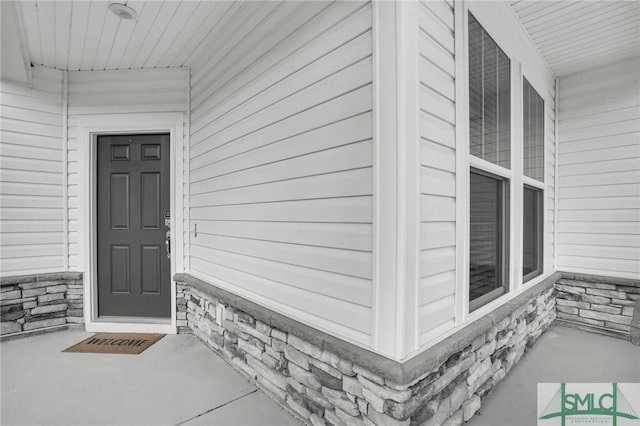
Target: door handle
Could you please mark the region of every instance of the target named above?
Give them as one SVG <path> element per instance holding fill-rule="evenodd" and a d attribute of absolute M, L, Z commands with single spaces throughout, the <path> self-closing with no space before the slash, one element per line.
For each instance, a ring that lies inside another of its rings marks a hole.
<path fill-rule="evenodd" d="M 166 233 L 165 246 L 167 256 L 170 260 L 171 256 L 171 246 L 170 242 L 171 240 L 171 235 L 170 231 L 167 231 Z"/>

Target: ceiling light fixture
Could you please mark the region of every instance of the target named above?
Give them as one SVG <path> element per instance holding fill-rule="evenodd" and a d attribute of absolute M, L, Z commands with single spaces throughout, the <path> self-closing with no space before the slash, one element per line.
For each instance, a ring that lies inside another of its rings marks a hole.
<path fill-rule="evenodd" d="M 109 10 L 117 16 L 122 19 L 135 20 L 137 16 L 137 12 L 132 8 L 124 4 L 114 2 L 109 4 Z"/>

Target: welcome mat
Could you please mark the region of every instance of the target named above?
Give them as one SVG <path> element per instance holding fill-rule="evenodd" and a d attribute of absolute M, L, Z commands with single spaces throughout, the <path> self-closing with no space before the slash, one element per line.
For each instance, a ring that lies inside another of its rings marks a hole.
<path fill-rule="evenodd" d="M 164 334 L 119 333 L 98 333 L 64 350 L 63 352 L 96 353 L 123 354 L 140 354 L 145 350 L 165 336 Z"/>

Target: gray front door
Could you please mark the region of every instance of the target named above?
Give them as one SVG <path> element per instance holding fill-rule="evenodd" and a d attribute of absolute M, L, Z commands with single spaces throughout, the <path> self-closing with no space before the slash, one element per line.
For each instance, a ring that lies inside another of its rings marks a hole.
<path fill-rule="evenodd" d="M 165 244 L 166 234 L 169 229 L 165 224 L 165 215 L 170 215 L 170 140 L 167 134 L 98 136 L 97 144 L 97 242 L 98 316 L 147 317 L 169 318 L 171 314 L 170 285 L 170 265 Z"/>

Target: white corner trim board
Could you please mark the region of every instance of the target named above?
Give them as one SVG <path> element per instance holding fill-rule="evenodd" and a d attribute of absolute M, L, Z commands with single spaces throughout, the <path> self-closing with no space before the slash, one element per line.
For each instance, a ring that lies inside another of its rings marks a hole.
<path fill-rule="evenodd" d="M 174 213 L 171 218 L 171 227 L 174 231 L 175 253 L 171 258 L 171 276 L 183 270 L 183 201 L 182 197 L 183 173 L 183 113 L 133 113 L 119 114 L 115 113 L 78 116 L 79 159 L 80 165 L 79 193 L 82 201 L 80 208 L 80 239 L 85 247 L 80 264 L 84 266 L 84 298 L 86 330 L 90 332 L 103 332 L 107 331 L 120 332 L 154 332 L 172 334 L 176 334 L 176 289 L 175 282 L 171 281 L 171 319 L 169 324 L 167 320 L 157 321 L 136 319 L 130 322 L 125 319 L 116 322 L 97 318 L 96 241 L 96 150 L 97 136 L 101 134 L 116 134 L 170 132 L 171 156 L 170 162 L 171 172 L 171 209 Z"/>
<path fill-rule="evenodd" d="M 62 172 L 63 190 L 63 271 L 69 271 L 69 218 L 68 175 L 69 157 L 68 152 L 68 72 L 63 70 L 62 109 L 62 162 L 63 168 Z"/>
<path fill-rule="evenodd" d="M 374 34 L 374 185 L 374 234 L 373 325 L 373 347 L 377 352 L 400 359 L 417 346 L 419 334 L 417 296 L 419 248 L 417 228 L 419 224 L 419 157 L 416 143 L 418 131 L 418 106 L 417 93 L 409 83 L 417 80 L 417 59 L 399 52 L 416 50 L 415 24 L 411 4 L 384 2 L 373 2 Z M 389 200 L 398 200 L 390 204 Z"/>

